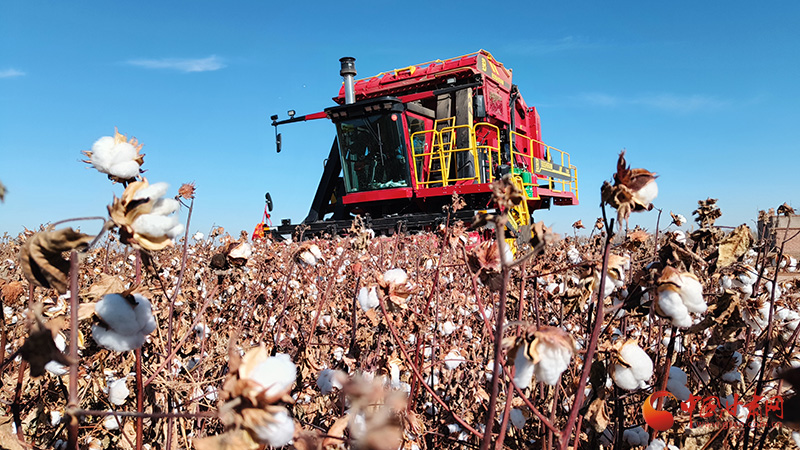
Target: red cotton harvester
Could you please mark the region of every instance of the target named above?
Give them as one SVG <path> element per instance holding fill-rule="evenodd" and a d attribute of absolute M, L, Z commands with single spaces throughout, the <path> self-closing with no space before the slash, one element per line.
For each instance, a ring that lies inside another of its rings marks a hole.
<path fill-rule="evenodd" d="M 355 81 L 355 58 L 341 58 L 341 76 L 345 79 L 333 106 L 314 114 L 295 117 L 292 110 L 287 120 L 270 117 L 276 129 L 277 150 L 281 151 L 281 135 L 277 133 L 277 125 L 326 118 L 332 121 L 337 131 L 308 215 L 302 223 L 307 234 L 334 233 L 348 229 L 355 215 L 360 215 L 375 232 L 391 233 L 396 230 L 428 229 L 444 219 L 454 192 L 463 197 L 467 207 L 450 216 L 470 222 L 476 211 L 494 209 L 491 198 L 491 183 L 507 174 L 524 193 L 525 200 L 509 214 L 509 228 L 512 235 L 532 223 L 531 211 L 557 205 L 576 205 L 578 201 L 577 173 L 568 153 L 542 143 L 539 117 L 536 108 L 527 106 L 512 79 L 512 73 L 485 50 L 463 56 L 414 65 Z M 272 234 L 293 234 L 297 226 L 285 219 Z"/>

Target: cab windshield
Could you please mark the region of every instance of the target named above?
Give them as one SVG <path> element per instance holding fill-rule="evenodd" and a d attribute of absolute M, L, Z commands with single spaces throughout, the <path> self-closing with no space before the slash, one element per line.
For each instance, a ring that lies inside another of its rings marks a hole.
<path fill-rule="evenodd" d="M 338 140 L 346 189 L 348 193 L 389 188 L 406 187 L 410 185 L 409 169 L 403 137 L 401 115 L 395 111 L 387 114 L 382 114 L 345 120 L 337 123 Z"/>

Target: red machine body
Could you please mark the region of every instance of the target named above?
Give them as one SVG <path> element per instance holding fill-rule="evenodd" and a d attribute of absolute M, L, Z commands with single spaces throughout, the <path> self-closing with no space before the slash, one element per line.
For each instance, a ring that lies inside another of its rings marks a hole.
<path fill-rule="evenodd" d="M 333 221 L 347 220 L 357 213 L 377 218 L 399 216 L 436 216 L 455 192 L 465 198 L 469 209 L 491 209 L 491 182 L 509 174 L 525 193 L 525 206 L 515 215 L 516 225 L 530 223 L 530 211 L 557 205 L 573 205 L 578 203 L 577 175 L 568 153 L 546 145 L 542 140 L 540 118 L 536 108 L 527 106 L 512 79 L 512 72 L 485 50 L 462 56 L 414 65 L 354 81 L 355 69 L 352 58 L 342 58 L 342 72 L 346 82 L 333 100 L 338 104 L 323 112 L 273 123 L 278 124 L 327 117 L 337 126 L 337 134 L 316 197 L 305 223 L 320 222 L 329 213 Z"/>

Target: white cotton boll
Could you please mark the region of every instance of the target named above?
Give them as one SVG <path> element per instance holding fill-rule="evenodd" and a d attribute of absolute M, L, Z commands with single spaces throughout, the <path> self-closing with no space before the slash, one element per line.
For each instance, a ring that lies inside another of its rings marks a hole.
<path fill-rule="evenodd" d="M 290 389 L 296 378 L 296 366 L 291 360 L 290 355 L 279 353 L 276 355 L 268 358 L 256 366 L 247 377 L 262 387 L 259 393 L 263 392 L 267 398 L 271 398 L 279 396 Z"/>
<path fill-rule="evenodd" d="M 195 335 L 198 339 L 203 340 L 207 337 L 211 330 L 206 325 L 202 323 L 198 323 L 193 329 Z"/>
<path fill-rule="evenodd" d="M 688 379 L 686 373 L 679 368 L 671 366 L 667 386 L 667 390 L 673 394 L 679 401 L 687 401 L 691 395 L 691 391 L 688 389 L 687 384 Z"/>
<path fill-rule="evenodd" d="M 367 311 L 376 308 L 379 304 L 379 300 L 377 294 L 376 288 L 374 286 L 370 288 L 364 287 L 359 290 L 358 301 L 360 306 L 363 311 Z"/>
<path fill-rule="evenodd" d="M 131 160 L 112 164 L 106 173 L 110 175 L 118 177 L 124 179 L 131 179 L 136 177 L 140 172 L 140 166 L 137 161 Z"/>
<path fill-rule="evenodd" d="M 656 181 L 651 181 L 643 187 L 637 191 L 633 193 L 633 198 L 643 205 L 649 205 L 657 197 L 658 193 L 658 187 Z"/>
<path fill-rule="evenodd" d="M 95 306 L 95 313 L 110 327 L 117 332 L 127 335 L 137 333 L 141 327 L 137 320 L 137 316 L 132 305 L 121 294 L 107 294 Z"/>
<path fill-rule="evenodd" d="M 364 413 L 353 414 L 352 410 L 347 410 L 346 413 L 350 418 L 348 425 L 348 428 L 352 437 L 357 440 L 363 438 L 367 431 L 366 420 Z M 430 404 L 428 402 L 426 405 Z"/>
<path fill-rule="evenodd" d="M 179 210 L 180 206 L 180 202 L 173 198 L 160 198 L 154 202 L 153 207 L 149 213 L 155 215 L 162 215 L 164 216 L 169 215 Z"/>
<path fill-rule="evenodd" d="M 693 324 L 688 310 L 684 304 L 679 293 L 669 289 L 665 289 L 658 293 L 658 304 L 659 308 L 665 315 L 669 316 L 674 326 L 684 328 L 688 328 Z"/>
<path fill-rule="evenodd" d="M 244 241 L 232 249 L 229 254 L 230 258 L 248 259 L 252 254 L 252 246 Z"/>
<path fill-rule="evenodd" d="M 115 380 L 108 382 L 108 396 L 109 402 L 115 405 L 119 406 L 124 404 L 126 400 L 130 393 L 129 389 L 126 383 L 127 379 L 125 378 Z"/>
<path fill-rule="evenodd" d="M 723 275 L 720 279 L 720 287 L 724 290 L 734 289 L 733 283 L 731 278 L 726 275 Z"/>
<path fill-rule="evenodd" d="M 133 294 L 136 301 L 137 305 L 134 311 L 139 328 L 138 332 L 147 335 L 153 332 L 157 327 L 154 316 L 152 314 L 152 309 L 149 300 L 139 294 Z"/>
<path fill-rule="evenodd" d="M 204 239 L 204 234 L 201 232 L 197 232 L 193 235 L 193 239 L 196 241 L 200 241 Z"/>
<path fill-rule="evenodd" d="M 45 369 L 54 375 L 59 376 L 63 376 L 69 372 L 69 368 L 62 364 L 55 361 L 50 361 L 45 364 Z M 66 347 L 66 342 L 65 338 L 61 333 L 57 333 L 54 338 L 54 342 L 56 346 L 59 350 L 63 352 Z"/>
<path fill-rule="evenodd" d="M 653 371 L 653 363 L 647 353 L 634 343 L 627 343 L 620 349 L 619 356 L 631 367 L 626 367 L 620 364 L 614 365 L 613 377 L 616 384 L 620 387 L 627 390 L 632 390 L 644 387 L 652 375 Z"/>
<path fill-rule="evenodd" d="M 320 249 L 316 244 L 312 244 L 308 249 L 308 250 L 317 260 L 321 260 L 324 259 Z"/>
<path fill-rule="evenodd" d="M 514 365 L 516 369 L 515 375 L 513 380 L 516 386 L 522 389 L 529 387 L 535 370 L 535 365 L 532 361 L 528 359 L 524 353 L 524 349 L 520 348 L 516 354 Z M 492 370 L 490 366 L 488 375 L 491 379 Z"/>
<path fill-rule="evenodd" d="M 271 420 L 264 423 L 263 425 L 254 427 L 251 431 L 253 431 L 257 441 L 273 447 L 281 447 L 290 443 L 294 435 L 295 427 L 293 419 L 289 415 L 287 410 L 280 410 L 272 415 Z"/>
<path fill-rule="evenodd" d="M 453 349 L 445 356 L 444 361 L 445 367 L 450 370 L 456 369 L 459 365 L 465 361 L 464 357 L 461 354 L 458 349 Z"/>
<path fill-rule="evenodd" d="M 506 266 L 510 266 L 514 260 L 514 256 L 512 251 L 509 245 L 504 241 L 500 241 L 500 246 L 501 250 L 500 254 L 501 260 L 502 265 Z"/>
<path fill-rule="evenodd" d="M 451 321 L 447 321 L 442 323 L 439 325 L 439 331 L 442 335 L 447 336 L 451 334 L 455 331 L 456 327 Z"/>
<path fill-rule="evenodd" d="M 133 350 L 142 346 L 145 341 L 145 336 L 140 334 L 127 335 L 123 335 L 112 330 L 105 329 L 104 327 L 97 325 L 92 325 L 92 338 L 102 347 L 114 351 L 120 352 Z"/>
<path fill-rule="evenodd" d="M 384 282 L 391 284 L 402 285 L 406 284 L 408 280 L 408 276 L 404 270 L 399 268 L 395 268 L 387 271 L 383 274 L 383 278 Z"/>
<path fill-rule="evenodd" d="M 156 238 L 168 235 L 168 232 L 180 231 L 177 227 L 180 225 L 177 216 L 167 216 L 151 214 L 144 214 L 137 217 L 131 225 L 135 232 L 148 237 Z"/>
<path fill-rule="evenodd" d="M 703 286 L 698 280 L 692 277 L 682 276 L 681 281 L 680 295 L 683 302 L 689 312 L 696 313 L 704 313 L 707 309 L 707 305 L 703 298 Z"/>
<path fill-rule="evenodd" d="M 541 381 L 550 386 L 554 386 L 559 383 L 561 375 L 568 367 L 572 357 L 572 349 L 561 345 L 551 343 L 541 338 L 536 344 L 536 348 L 540 358 L 539 362 L 535 364 L 534 374 L 536 377 L 537 381 Z"/>
<path fill-rule="evenodd" d="M 158 182 L 156 183 L 150 184 L 136 192 L 134 196 L 134 200 L 147 199 L 157 199 L 163 197 L 166 193 L 169 187 L 168 183 L 162 182 Z"/>
<path fill-rule="evenodd" d="M 631 429 L 624 430 L 623 435 L 623 440 L 633 447 L 639 446 L 643 447 L 648 445 L 649 435 L 640 425 L 636 427 Z"/>
<path fill-rule="evenodd" d="M 726 382 L 733 383 L 738 383 L 742 381 L 742 377 L 740 372 L 736 371 L 730 371 L 732 372 L 728 372 L 724 373 L 721 377 L 721 380 Z"/>
<path fill-rule="evenodd" d="M 687 241 L 686 234 L 681 230 L 677 230 L 673 232 L 673 233 L 675 241 L 682 244 L 686 244 L 686 239 Z"/>
<path fill-rule="evenodd" d="M 792 432 L 792 439 L 797 446 L 800 447 L 800 432 L 794 431 L 796 432 Z"/>
<path fill-rule="evenodd" d="M 50 426 L 55 427 L 59 425 L 63 416 L 61 412 L 59 411 L 50 411 Z"/>
<path fill-rule="evenodd" d="M 342 389 L 342 384 L 338 380 L 338 371 L 330 369 L 325 369 L 321 371 L 316 382 L 322 394 L 327 394 L 331 393 L 335 389 Z"/>
<path fill-rule="evenodd" d="M 567 257 L 570 263 L 573 264 L 579 264 L 583 260 L 580 254 L 580 253 L 574 245 L 568 249 L 567 253 Z"/>
<path fill-rule="evenodd" d="M 604 298 L 607 297 L 613 293 L 616 288 L 616 283 L 615 279 L 608 275 L 605 276 L 604 293 Z"/>
<path fill-rule="evenodd" d="M 681 450 L 677 447 L 672 445 L 668 445 L 660 439 L 654 439 L 647 447 L 645 450 Z"/>
<path fill-rule="evenodd" d="M 512 408 L 510 412 L 510 416 L 509 417 L 512 424 L 515 428 L 519 429 L 523 429 L 527 420 L 525 416 L 522 411 L 516 408 Z"/>
<path fill-rule="evenodd" d="M 104 136 L 95 141 L 91 149 L 93 156 L 97 155 L 101 155 L 106 158 L 107 158 L 110 151 L 115 145 L 115 141 L 114 137 L 108 136 Z"/>
<path fill-rule="evenodd" d="M 744 370 L 744 374 L 747 381 L 750 382 L 754 381 L 757 377 L 760 370 L 762 366 L 762 356 L 763 352 L 757 351 L 754 357 L 748 363 Z"/>
<path fill-rule="evenodd" d="M 450 434 L 454 434 L 459 432 L 463 430 L 459 424 L 452 423 L 447 425 L 448 433 Z"/>
<path fill-rule="evenodd" d="M 121 416 L 119 419 L 116 416 L 110 415 L 105 417 L 103 421 L 103 425 L 107 430 L 111 431 L 119 429 L 119 425 L 122 420 Z"/>

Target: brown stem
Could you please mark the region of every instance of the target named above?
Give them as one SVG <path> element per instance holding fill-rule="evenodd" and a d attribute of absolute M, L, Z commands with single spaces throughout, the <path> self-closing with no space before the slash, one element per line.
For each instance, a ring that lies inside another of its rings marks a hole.
<path fill-rule="evenodd" d="M 143 409 L 144 390 L 142 382 L 142 355 L 141 348 L 137 348 L 135 351 L 135 377 L 137 393 L 137 401 L 136 405 L 137 409 L 137 413 L 143 413 Z M 143 445 L 143 417 L 137 415 L 136 422 L 136 450 L 141 450 Z"/>
<path fill-rule="evenodd" d="M 499 385 L 501 374 L 501 364 L 500 362 L 502 350 L 503 323 L 505 316 L 507 289 L 510 275 L 509 268 L 502 262 L 502 282 L 500 289 L 497 311 L 495 315 L 494 358 L 491 389 L 488 408 L 488 415 L 486 421 L 486 426 L 480 449 L 483 450 L 488 450 L 491 441 L 493 424 L 495 419 L 496 411 L 497 398 L 499 394 Z M 500 255 L 504 255 L 504 250 L 502 246 L 505 245 L 504 234 L 504 224 L 500 223 L 496 223 L 496 235 L 498 250 Z"/>
<path fill-rule="evenodd" d="M 78 391 L 78 295 L 78 280 L 79 264 L 78 253 L 73 250 L 70 254 L 70 268 L 69 272 L 70 298 L 70 345 L 69 352 L 71 360 L 69 368 L 69 395 L 68 408 L 78 408 L 79 404 Z M 78 450 L 78 429 L 79 425 L 77 416 L 71 415 L 69 419 L 68 432 L 68 443 L 67 448 L 70 450 Z"/>
<path fill-rule="evenodd" d="M 481 433 L 471 426 L 452 410 L 448 404 L 426 383 L 418 368 L 410 357 L 402 341 L 399 337 L 396 329 L 386 310 L 384 296 L 380 291 L 378 297 L 380 307 L 388 327 L 393 338 L 412 371 L 415 377 L 423 388 L 432 396 L 433 400 L 438 403 L 453 416 L 454 420 L 460 424 L 464 429 L 476 436 L 481 437 Z"/>
<path fill-rule="evenodd" d="M 581 407 L 584 399 L 585 389 L 596 349 L 604 317 L 604 300 L 603 296 L 605 288 L 605 283 L 612 237 L 613 237 L 613 218 L 611 225 L 605 225 L 608 233 L 604 250 L 603 259 L 597 298 L 597 306 L 595 314 L 595 320 L 593 329 L 584 358 L 584 364 L 575 395 L 575 399 L 569 414 L 562 436 L 560 450 L 565 450 L 569 444 L 571 434 L 576 422 L 579 410 Z M 603 207 L 603 214 L 605 218 L 605 210 Z M 577 429 L 576 434 L 581 432 Z"/>

